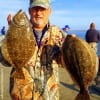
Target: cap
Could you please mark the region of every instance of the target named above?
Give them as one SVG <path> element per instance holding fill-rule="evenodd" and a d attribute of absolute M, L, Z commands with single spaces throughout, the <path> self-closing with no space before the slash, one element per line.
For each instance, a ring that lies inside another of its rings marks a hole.
<path fill-rule="evenodd" d="M 65 25 L 65 28 L 70 29 L 69 25 Z"/>
<path fill-rule="evenodd" d="M 46 8 L 46 9 L 50 7 L 50 0 L 30 0 L 30 8 L 38 6 L 45 8 Z"/>

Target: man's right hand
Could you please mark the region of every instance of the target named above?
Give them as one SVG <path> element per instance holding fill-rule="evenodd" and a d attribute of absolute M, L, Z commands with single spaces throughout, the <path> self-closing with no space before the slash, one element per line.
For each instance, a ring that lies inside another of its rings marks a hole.
<path fill-rule="evenodd" d="M 10 13 L 7 18 L 8 25 L 10 25 L 12 21 L 12 17 Z"/>

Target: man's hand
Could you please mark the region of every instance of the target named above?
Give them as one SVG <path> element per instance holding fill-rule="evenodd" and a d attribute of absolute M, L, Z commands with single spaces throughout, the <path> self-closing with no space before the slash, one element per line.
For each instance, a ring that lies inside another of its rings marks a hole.
<path fill-rule="evenodd" d="M 10 25 L 12 21 L 12 17 L 10 13 L 7 18 L 8 25 Z"/>

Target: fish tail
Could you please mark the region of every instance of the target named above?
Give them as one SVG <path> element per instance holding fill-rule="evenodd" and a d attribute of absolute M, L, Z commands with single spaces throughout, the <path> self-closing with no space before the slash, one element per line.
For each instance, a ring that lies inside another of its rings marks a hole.
<path fill-rule="evenodd" d="M 88 92 L 89 91 L 81 91 L 83 92 L 79 91 L 81 92 L 76 96 L 75 100 L 90 100 L 90 96 Z"/>

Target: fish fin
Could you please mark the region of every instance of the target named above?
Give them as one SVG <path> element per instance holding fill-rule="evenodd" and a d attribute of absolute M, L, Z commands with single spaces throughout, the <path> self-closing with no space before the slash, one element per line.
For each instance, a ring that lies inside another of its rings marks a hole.
<path fill-rule="evenodd" d="M 19 73 L 19 71 L 15 71 L 14 73 L 13 71 L 12 77 L 20 79 L 25 79 L 24 73 L 20 71 Z"/>
<path fill-rule="evenodd" d="M 89 91 L 83 91 L 85 92 L 81 92 L 76 96 L 75 100 L 90 100 L 90 96 L 88 92 Z"/>

